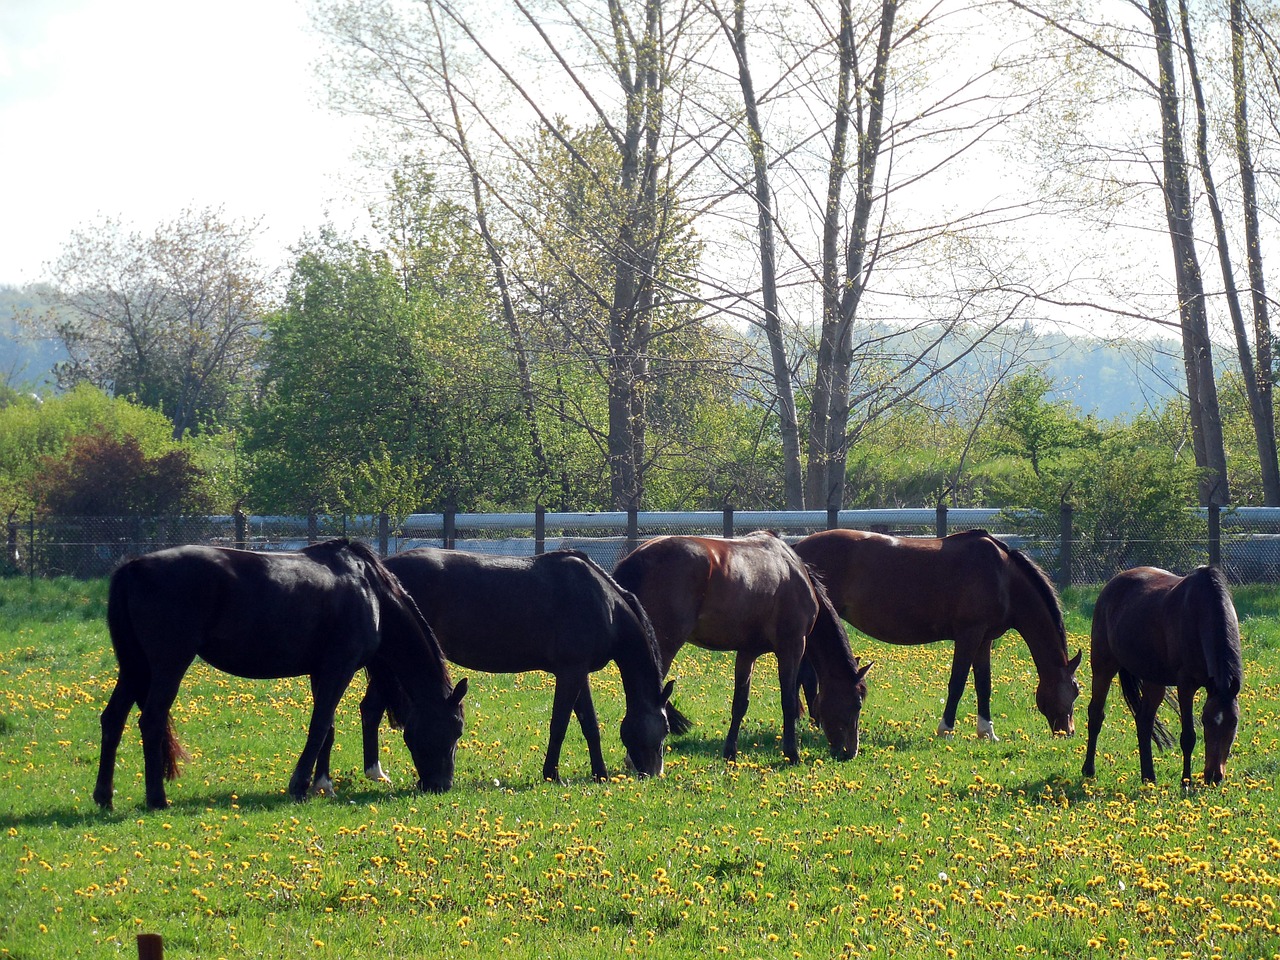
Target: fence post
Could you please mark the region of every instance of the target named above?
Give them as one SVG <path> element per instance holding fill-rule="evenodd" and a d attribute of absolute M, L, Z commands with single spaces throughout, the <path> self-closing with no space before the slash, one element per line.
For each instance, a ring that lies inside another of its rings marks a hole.
<path fill-rule="evenodd" d="M 29 514 L 28 532 L 29 536 L 28 555 L 29 582 L 33 582 L 36 564 L 35 545 L 35 532 L 34 513 Z"/>
<path fill-rule="evenodd" d="M 1220 505 L 1216 503 L 1209 503 L 1208 508 L 1208 563 L 1212 566 L 1221 566 L 1221 530 Z"/>
<path fill-rule="evenodd" d="M 826 529 L 833 530 L 839 527 L 839 508 L 827 508 L 827 514 Z"/>
<path fill-rule="evenodd" d="M 137 948 L 139 960 L 162 960 L 163 954 L 163 942 L 161 934 L 142 933 L 137 935 Z"/>
<path fill-rule="evenodd" d="M 314 509 L 310 509 L 307 515 L 307 534 L 308 544 L 313 544 L 317 542 L 318 536 L 318 519 Z"/>
<path fill-rule="evenodd" d="M 535 556 L 541 556 L 545 551 L 545 525 L 546 511 L 545 506 L 540 503 L 535 506 L 535 526 L 534 533 L 535 537 L 534 550 Z"/>
<path fill-rule="evenodd" d="M 638 542 L 638 510 L 634 506 L 627 509 L 627 517 L 626 550 L 628 554 L 636 549 Z"/>
<path fill-rule="evenodd" d="M 456 507 L 451 503 L 444 508 L 443 523 L 443 546 L 446 550 L 455 548 L 456 534 Z"/>
<path fill-rule="evenodd" d="M 1071 585 L 1073 525 L 1072 520 L 1073 508 L 1069 501 L 1064 500 L 1061 505 L 1060 520 L 1060 542 L 1058 580 L 1057 586 L 1059 590 L 1064 590 Z"/>
<path fill-rule="evenodd" d="M 242 508 L 237 506 L 234 515 L 234 536 L 236 548 L 243 550 L 247 548 L 247 517 Z"/>
<path fill-rule="evenodd" d="M 379 514 L 378 528 L 379 546 L 380 556 L 384 557 L 388 556 L 389 550 L 389 515 L 384 511 Z"/>
<path fill-rule="evenodd" d="M 939 500 L 936 508 L 935 523 L 936 538 L 941 539 L 947 537 L 948 525 L 947 519 L 948 513 L 948 509 L 944 501 Z"/>
<path fill-rule="evenodd" d="M 722 534 L 725 539 L 732 539 L 734 536 L 734 509 L 730 504 L 726 504 L 723 509 L 723 517 Z"/>

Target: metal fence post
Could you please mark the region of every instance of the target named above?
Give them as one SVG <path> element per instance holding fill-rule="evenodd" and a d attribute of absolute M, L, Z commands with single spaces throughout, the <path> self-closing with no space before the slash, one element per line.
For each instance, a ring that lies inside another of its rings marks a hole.
<path fill-rule="evenodd" d="M 309 545 L 317 542 L 318 538 L 318 519 L 314 509 L 308 511 L 307 518 L 307 539 Z"/>
<path fill-rule="evenodd" d="M 948 510 L 946 503 L 940 500 L 937 505 L 935 513 L 935 529 L 937 538 L 940 539 L 947 537 L 948 526 L 947 522 Z"/>
<path fill-rule="evenodd" d="M 1216 503 L 1209 503 L 1208 508 L 1208 563 L 1212 566 L 1221 566 L 1221 528 L 1220 505 Z"/>
<path fill-rule="evenodd" d="M 734 509 L 731 505 L 726 504 L 723 509 L 723 515 L 722 534 L 725 539 L 730 539 L 734 537 Z"/>
<path fill-rule="evenodd" d="M 446 549 L 453 549 L 456 541 L 456 507 L 451 503 L 445 507 L 443 518 L 443 547 Z"/>
<path fill-rule="evenodd" d="M 380 556 L 384 557 L 388 556 L 389 550 L 389 515 L 384 511 L 379 514 L 378 527 L 379 548 Z"/>
<path fill-rule="evenodd" d="M 545 506 L 539 503 L 535 509 L 535 535 L 534 552 L 535 556 L 539 556 L 545 553 L 545 534 L 546 512 Z"/>
<path fill-rule="evenodd" d="M 236 548 L 243 550 L 247 548 L 247 516 L 241 508 L 237 507 L 234 514 L 234 536 Z"/>
<path fill-rule="evenodd" d="M 1059 590 L 1064 590 L 1071 585 L 1073 525 L 1072 520 L 1073 509 L 1071 504 L 1064 500 L 1061 505 L 1060 522 L 1060 540 L 1058 581 L 1057 585 Z"/>
<path fill-rule="evenodd" d="M 628 554 L 634 550 L 638 544 L 638 511 L 634 506 L 628 508 L 627 513 L 626 549 Z"/>
<path fill-rule="evenodd" d="M 827 508 L 827 514 L 826 529 L 833 530 L 839 527 L 839 508 Z"/>

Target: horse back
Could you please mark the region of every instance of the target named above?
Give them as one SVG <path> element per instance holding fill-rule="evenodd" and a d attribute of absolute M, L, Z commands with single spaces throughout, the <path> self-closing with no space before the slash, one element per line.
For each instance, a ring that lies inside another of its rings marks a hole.
<path fill-rule="evenodd" d="M 249 678 L 275 678 L 310 673 L 330 656 L 361 660 L 376 648 L 376 611 L 373 599 L 346 571 L 337 570 L 299 554 L 267 554 L 205 546 L 187 546 L 161 550 L 126 562 L 112 576 L 112 592 L 153 664 L 168 659 L 183 665 L 197 656 L 222 671 Z"/>
<path fill-rule="evenodd" d="M 1091 659 L 1096 673 L 1100 664 L 1108 662 L 1138 678 L 1168 686 L 1178 683 L 1183 658 L 1179 652 L 1184 625 L 1180 621 L 1183 614 L 1177 591 L 1184 579 L 1158 567 L 1136 567 L 1117 574 L 1102 589 L 1095 604 L 1091 634 Z"/>
<path fill-rule="evenodd" d="M 808 536 L 795 545 L 795 552 L 821 575 L 838 613 L 859 631 L 887 643 L 918 644 L 953 638 L 975 628 L 996 636 L 1012 626 L 1012 604 L 1008 549 L 984 531 L 969 531 L 942 538 L 908 538 L 854 530 L 830 530 Z"/>

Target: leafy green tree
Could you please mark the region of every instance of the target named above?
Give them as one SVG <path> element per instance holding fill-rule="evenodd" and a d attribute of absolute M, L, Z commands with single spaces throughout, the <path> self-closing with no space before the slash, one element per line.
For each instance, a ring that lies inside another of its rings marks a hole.
<path fill-rule="evenodd" d="M 998 393 L 995 403 L 993 428 L 987 444 L 996 455 L 1012 456 L 1026 461 L 1035 477 L 1041 479 L 1046 460 L 1063 451 L 1079 448 L 1097 435 L 1090 418 L 1084 417 L 1067 401 L 1045 399 L 1054 386 L 1049 377 L 1039 370 L 1029 370 L 1012 378 Z"/>
<path fill-rule="evenodd" d="M 254 506 L 290 511 L 335 510 L 405 514 L 423 505 L 454 501 L 472 509 L 519 505 L 524 495 L 522 475 L 527 453 L 509 362 L 493 327 L 473 289 L 451 277 L 448 263 L 415 254 L 374 249 L 326 232 L 299 252 L 283 309 L 268 318 L 262 401 L 249 418 L 249 485 Z"/>

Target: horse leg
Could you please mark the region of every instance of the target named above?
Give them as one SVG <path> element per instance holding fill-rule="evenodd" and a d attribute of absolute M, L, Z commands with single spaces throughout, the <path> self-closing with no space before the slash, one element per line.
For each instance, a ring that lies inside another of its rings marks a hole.
<path fill-rule="evenodd" d="M 585 675 L 556 675 L 556 682 L 548 745 L 543 768 L 543 780 L 559 781 L 558 765 L 562 746 L 570 718 L 581 693 L 585 682 Z"/>
<path fill-rule="evenodd" d="M 1096 652 L 1091 657 L 1093 670 L 1090 702 L 1088 708 L 1088 735 L 1085 760 L 1082 769 L 1082 776 L 1092 778 L 1095 774 L 1095 762 L 1097 741 L 1105 716 L 1105 705 L 1115 672 L 1099 662 Z"/>
<path fill-rule="evenodd" d="M 122 671 L 100 719 L 101 731 L 101 745 L 99 769 L 93 795 L 95 802 L 104 809 L 111 809 L 114 789 L 114 771 L 118 746 L 123 734 L 128 715 L 135 701 L 132 685 L 128 680 L 126 673 Z"/>
<path fill-rule="evenodd" d="M 972 667 L 977 710 L 977 728 L 979 738 L 995 742 L 999 740 L 994 730 L 991 717 L 991 641 L 985 640 L 979 644 L 974 657 Z"/>
<path fill-rule="evenodd" d="M 943 715 L 937 729 L 937 736 L 950 736 L 954 729 L 958 705 L 963 693 L 973 659 L 973 650 L 959 639 L 955 643 L 952 668 L 948 685 L 948 693 Z"/>
<path fill-rule="evenodd" d="M 327 796 L 336 796 L 336 790 L 331 775 L 330 767 L 331 761 L 331 752 L 335 737 L 335 729 L 332 723 L 321 746 L 316 763 L 316 771 L 313 786 L 314 790 L 318 795 Z"/>
<path fill-rule="evenodd" d="M 799 695 L 798 674 L 801 656 L 779 653 L 777 658 L 783 720 L 783 751 L 789 762 L 796 765 L 800 759 L 797 731 L 797 722 L 799 715 Z M 803 651 L 803 644 L 798 644 L 798 649 Z"/>
<path fill-rule="evenodd" d="M 359 707 L 361 718 L 364 772 L 367 778 L 376 781 L 390 782 L 390 778 L 383 769 L 380 762 L 379 728 L 386 709 L 386 700 L 377 684 L 370 680 Z"/>
<path fill-rule="evenodd" d="M 574 707 L 574 712 L 577 717 L 588 746 L 592 775 L 597 781 L 606 781 L 608 777 L 607 768 L 603 757 L 599 726 L 590 689 L 588 676 L 583 678 L 581 691 Z"/>
<path fill-rule="evenodd" d="M 1195 731 L 1194 702 L 1196 687 L 1188 686 L 1178 686 L 1178 699 L 1181 722 L 1181 731 L 1180 744 L 1183 756 L 1183 774 L 1182 779 L 1185 784 L 1189 784 L 1192 778 L 1191 761 L 1197 738 Z"/>
<path fill-rule="evenodd" d="M 1154 783 L 1156 779 L 1154 769 L 1152 749 L 1153 733 L 1158 709 L 1164 698 L 1165 688 L 1161 685 L 1149 682 L 1142 682 L 1142 702 L 1135 716 L 1139 746 L 1141 776 L 1144 781 Z"/>
<path fill-rule="evenodd" d="M 295 800 L 304 800 L 309 792 L 322 747 L 326 739 L 332 735 L 332 729 L 337 706 L 353 675 L 341 670 L 311 675 L 311 685 L 313 705 L 306 741 L 288 786 L 288 791 Z"/>
<path fill-rule="evenodd" d="M 740 726 L 749 704 L 751 677 L 756 656 L 740 650 L 735 657 L 735 679 L 731 721 L 723 749 L 723 757 L 727 760 L 736 760 Z"/>
<path fill-rule="evenodd" d="M 151 809 L 165 809 L 168 805 L 164 784 L 165 777 L 175 774 L 176 744 L 172 739 L 170 711 L 177 695 L 182 676 L 189 662 L 171 678 L 153 678 L 140 709 L 139 726 L 143 744 L 146 805 Z"/>

